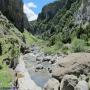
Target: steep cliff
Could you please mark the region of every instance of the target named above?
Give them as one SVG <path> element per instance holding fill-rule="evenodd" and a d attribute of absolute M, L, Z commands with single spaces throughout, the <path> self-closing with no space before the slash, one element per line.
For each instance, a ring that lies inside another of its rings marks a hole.
<path fill-rule="evenodd" d="M 67 43 L 71 43 L 74 38 L 77 37 L 79 39 L 86 40 L 87 42 L 90 37 L 89 32 L 90 34 L 90 26 L 89 28 L 90 20 L 90 0 L 60 0 L 56 1 L 52 3 L 47 5 L 43 8 L 41 13 L 40 13 L 38 18 L 36 24 L 34 24 L 34 33 L 36 33 L 36 35 L 41 34 L 41 36 L 39 36 L 46 40 L 49 40 L 49 45 L 53 45 L 57 43 L 57 42 L 61 42 L 65 44 Z"/>
<path fill-rule="evenodd" d="M 62 9 L 66 7 L 67 10 L 70 9 L 72 3 L 73 3 L 77 0 L 58 0 L 54 2 L 47 5 L 42 8 L 42 12 L 39 14 L 38 19 L 38 20 L 51 19 L 54 17 L 59 10 L 60 9 Z"/>
<path fill-rule="evenodd" d="M 84 1 L 86 0 L 82 0 L 82 3 L 79 9 L 75 14 L 76 23 L 79 24 L 83 23 L 90 22 L 90 0 L 88 0 Z"/>
<path fill-rule="evenodd" d="M 22 44 L 23 45 L 25 45 L 23 34 L 5 17 L 7 16 L 4 16 L 1 12 L 0 10 L 0 84 L 1 82 L 0 86 L 0 90 L 6 89 L 7 90 L 12 87 L 10 84 L 12 81 L 12 75 L 8 67 L 10 67 L 14 69 L 18 63 L 18 58 L 20 54 Z"/>
<path fill-rule="evenodd" d="M 7 16 L 8 19 L 12 21 L 15 26 L 19 28 L 22 33 L 23 31 L 23 24 L 24 26 L 23 19 L 23 4 L 22 0 L 0 0 L 0 9 L 3 13 L 6 17 Z"/>

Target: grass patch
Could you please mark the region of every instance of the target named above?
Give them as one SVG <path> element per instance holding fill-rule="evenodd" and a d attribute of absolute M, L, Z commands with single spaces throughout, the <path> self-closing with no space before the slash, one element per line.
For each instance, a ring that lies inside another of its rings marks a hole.
<path fill-rule="evenodd" d="M 32 35 L 32 34 L 25 30 L 23 34 L 25 38 L 27 44 L 30 45 L 35 44 L 39 44 L 39 42 L 43 41 L 38 38 Z"/>
<path fill-rule="evenodd" d="M 0 88 L 10 88 L 11 87 L 12 77 L 12 76 L 7 66 L 3 64 L 2 67 L 2 69 L 0 71 Z"/>

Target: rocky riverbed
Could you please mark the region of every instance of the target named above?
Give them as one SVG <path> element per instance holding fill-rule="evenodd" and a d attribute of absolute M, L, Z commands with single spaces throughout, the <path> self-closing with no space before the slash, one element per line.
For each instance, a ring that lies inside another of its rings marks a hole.
<path fill-rule="evenodd" d="M 89 90 L 89 86 L 90 80 L 89 81 L 90 73 L 90 53 L 75 53 L 68 55 L 67 56 L 62 54 L 58 55 L 59 54 L 53 55 L 51 55 L 45 54 L 41 51 L 39 47 L 35 46 L 32 46 L 31 51 L 31 52 L 25 55 L 24 54 L 23 60 L 24 58 L 25 63 L 30 75 L 32 80 L 39 86 L 44 90 Z"/>
<path fill-rule="evenodd" d="M 63 59 L 65 56 L 66 55 L 52 55 L 44 54 L 44 52 L 42 52 L 40 48 L 37 46 L 35 46 L 33 45 L 30 50 L 31 52 L 25 55 L 24 55 L 23 59 L 29 72 L 32 79 L 32 81 L 33 79 L 35 83 L 42 88 L 43 88 L 48 81 L 48 80 L 52 78 L 52 69 L 56 66 L 57 66 L 58 61 Z"/>

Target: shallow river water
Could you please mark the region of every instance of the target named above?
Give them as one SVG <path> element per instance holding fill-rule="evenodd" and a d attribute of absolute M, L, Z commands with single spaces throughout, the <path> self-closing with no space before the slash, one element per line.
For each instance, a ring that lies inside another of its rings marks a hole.
<path fill-rule="evenodd" d="M 48 70 L 42 70 L 38 72 L 35 72 L 35 67 L 38 66 L 37 61 L 36 63 L 36 58 L 33 54 L 29 54 L 25 56 L 24 59 L 24 60 L 26 64 L 26 66 L 30 74 L 32 80 L 34 80 L 34 81 L 38 86 L 43 87 L 47 81 L 51 78 L 51 75 L 46 71 Z M 44 62 L 38 65 L 42 65 L 46 68 L 52 67 L 51 66 L 48 62 Z"/>

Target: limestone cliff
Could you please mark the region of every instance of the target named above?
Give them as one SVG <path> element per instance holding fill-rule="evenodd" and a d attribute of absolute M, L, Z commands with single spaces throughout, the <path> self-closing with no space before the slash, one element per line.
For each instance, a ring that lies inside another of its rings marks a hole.
<path fill-rule="evenodd" d="M 3 13 L 6 17 L 7 16 L 8 19 L 12 21 L 15 26 L 19 28 L 22 33 L 23 31 L 23 4 L 22 0 L 0 0 L 0 9 Z"/>
<path fill-rule="evenodd" d="M 79 9 L 75 14 L 76 22 L 78 24 L 82 24 L 80 23 L 85 24 L 87 21 L 89 24 L 90 20 L 90 0 L 82 0 L 82 3 Z"/>

